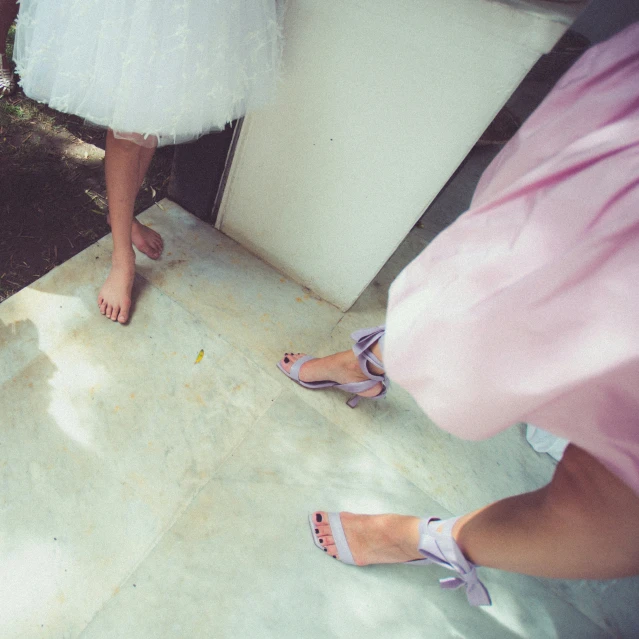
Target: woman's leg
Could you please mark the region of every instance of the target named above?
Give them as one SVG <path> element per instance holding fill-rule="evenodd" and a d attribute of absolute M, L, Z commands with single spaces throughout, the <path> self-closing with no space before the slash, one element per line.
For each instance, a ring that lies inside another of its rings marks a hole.
<path fill-rule="evenodd" d="M 574 445 L 569 445 L 549 485 L 535 492 L 505 499 L 461 518 L 453 531 L 455 539 L 466 556 L 476 564 L 543 577 L 573 579 L 609 579 L 639 574 L 639 546 L 636 535 L 639 528 L 639 496 L 592 456 Z"/>
<path fill-rule="evenodd" d="M 462 551 L 469 560 L 478 565 L 543 577 L 571 579 L 609 579 L 639 574 L 639 546 L 636 542 L 636 531 L 639 527 L 639 496 L 589 454 L 570 444 L 550 484 L 537 491 L 504 499 L 460 518 L 453 530 L 453 536 Z M 372 563 L 392 563 L 422 558 L 417 550 L 419 518 L 400 515 L 371 516 L 342 513 L 342 523 L 355 562 L 360 565 Z M 337 556 L 326 514 L 320 511 L 316 529 L 329 555 Z"/>

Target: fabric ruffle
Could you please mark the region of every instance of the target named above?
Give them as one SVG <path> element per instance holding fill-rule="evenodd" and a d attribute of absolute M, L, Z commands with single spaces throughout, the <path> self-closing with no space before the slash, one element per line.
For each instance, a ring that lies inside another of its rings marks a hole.
<path fill-rule="evenodd" d="M 396 278 L 389 295 L 384 362 L 389 377 L 407 390 L 435 423 L 450 432 L 465 439 L 485 439 L 518 422 L 530 422 L 586 450 L 639 494 L 639 265 L 639 22 L 582 55 L 484 172 L 469 210 L 443 232 Z"/>
<path fill-rule="evenodd" d="M 188 141 L 210 131 L 223 129 L 227 123 L 271 101 L 274 95 L 281 50 L 276 0 L 63 0 L 21 0 L 14 55 L 25 94 L 60 111 L 77 115 L 92 123 L 149 140 L 157 137 L 160 145 Z"/>

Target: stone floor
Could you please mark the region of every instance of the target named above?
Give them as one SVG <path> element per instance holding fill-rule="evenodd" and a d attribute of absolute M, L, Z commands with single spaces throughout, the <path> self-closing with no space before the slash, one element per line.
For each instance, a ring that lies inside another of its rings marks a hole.
<path fill-rule="evenodd" d="M 385 400 L 348 408 L 341 392 L 310 392 L 292 383 L 274 367 L 283 350 L 302 350 L 322 355 L 347 346 L 351 330 L 383 322 L 387 287 L 397 273 L 453 215 L 449 197 L 433 204 L 430 221 L 414 231 L 352 309 L 344 314 L 284 277 L 209 226 L 165 199 L 141 217 L 165 237 L 165 255 L 156 263 L 140 255 L 135 289 L 136 307 L 128 327 L 106 321 L 96 310 L 96 293 L 107 272 L 111 241 L 105 238 L 0 305 L 0 474 L 3 489 L 0 504 L 0 635 L 5 639 L 205 638 L 258 638 L 577 637 L 630 636 L 637 617 L 637 580 L 599 584 L 550 582 L 483 569 L 482 574 L 495 602 L 491 608 L 471 609 L 462 592 L 441 591 L 437 582 L 447 571 L 400 566 L 357 569 L 331 560 L 312 545 L 306 515 L 314 509 L 445 514 L 463 512 L 497 498 L 540 486 L 552 475 L 553 461 L 528 447 L 519 425 L 486 443 L 461 442 L 438 430 L 396 386 Z M 469 182 L 492 152 L 481 150 L 459 173 Z"/>

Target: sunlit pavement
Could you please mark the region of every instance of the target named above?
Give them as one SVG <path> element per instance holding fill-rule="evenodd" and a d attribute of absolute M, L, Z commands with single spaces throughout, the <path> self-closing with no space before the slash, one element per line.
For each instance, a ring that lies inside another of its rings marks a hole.
<path fill-rule="evenodd" d="M 330 559 L 313 546 L 306 516 L 315 509 L 445 515 L 464 512 L 498 498 L 539 487 L 552 475 L 553 461 L 529 448 L 520 425 L 487 442 L 460 442 L 436 428 L 403 391 L 394 385 L 387 399 L 350 409 L 342 392 L 309 392 L 284 377 L 274 365 L 286 350 L 321 355 L 347 348 L 352 330 L 383 323 L 388 284 L 450 218 L 444 197 L 421 228 L 416 228 L 354 307 L 345 315 L 280 274 L 207 225 L 165 199 L 140 218 L 164 235 L 165 253 L 157 263 L 139 255 L 133 318 L 124 328 L 105 319 L 97 312 L 96 295 L 108 271 L 111 238 L 105 238 L 0 305 L 0 468 L 3 489 L 0 516 L 0 635 L 5 639 L 223 637 L 411 638 L 422 637 L 577 637 L 630 636 L 639 623 L 637 580 L 597 583 L 548 581 L 481 569 L 495 605 L 481 609 L 470 608 L 462 591 L 440 591 L 437 579 L 451 575 L 442 569 L 399 566 L 354 568 Z M 471 161 L 462 171 L 476 171 Z"/>

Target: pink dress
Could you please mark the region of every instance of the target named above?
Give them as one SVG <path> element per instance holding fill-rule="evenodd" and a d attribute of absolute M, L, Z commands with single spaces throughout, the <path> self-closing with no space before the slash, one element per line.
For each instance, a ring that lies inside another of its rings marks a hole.
<path fill-rule="evenodd" d="M 588 51 L 563 78 L 483 174 L 469 210 L 439 236 L 400 275 L 391 287 L 384 352 L 389 377 L 407 389 L 430 417 L 445 430 L 466 439 L 485 439 L 518 422 L 530 422 L 587 450 L 639 494 L 639 22 L 608 41 Z"/>

